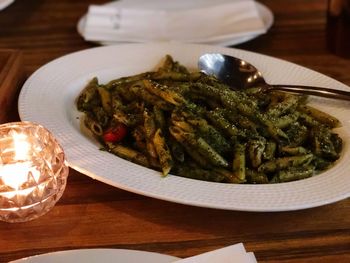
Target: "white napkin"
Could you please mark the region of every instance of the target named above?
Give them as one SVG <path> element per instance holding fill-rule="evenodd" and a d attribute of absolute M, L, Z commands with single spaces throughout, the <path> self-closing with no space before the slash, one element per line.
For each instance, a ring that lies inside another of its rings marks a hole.
<path fill-rule="evenodd" d="M 251 252 L 247 253 L 242 242 L 237 244 L 233 245 L 202 254 L 187 258 L 175 261 L 174 263 L 257 263 L 254 254 Z"/>
<path fill-rule="evenodd" d="M 226 1 L 216 4 L 214 0 L 212 4 L 197 7 L 185 8 L 185 3 L 189 0 L 177 0 L 179 8 L 173 9 L 158 9 L 136 8 L 112 6 L 103 6 L 91 5 L 89 8 L 83 34 L 85 39 L 89 41 L 137 42 L 162 41 L 176 41 L 181 42 L 204 43 L 214 42 L 233 37 L 243 37 L 248 35 L 265 33 L 266 29 L 256 7 L 255 1 L 251 0 L 244 0 Z"/>
<path fill-rule="evenodd" d="M 4 9 L 8 6 L 14 2 L 14 0 L 0 0 L 0 10 Z"/>

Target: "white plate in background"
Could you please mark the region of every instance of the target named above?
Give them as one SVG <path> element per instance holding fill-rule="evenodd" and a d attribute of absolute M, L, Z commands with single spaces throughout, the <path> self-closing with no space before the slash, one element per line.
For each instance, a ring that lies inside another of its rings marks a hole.
<path fill-rule="evenodd" d="M 13 0 L 0 0 L 0 10 L 2 10 L 9 6 L 10 5 L 15 1 Z"/>
<path fill-rule="evenodd" d="M 9 262 L 12 263 L 73 263 L 79 262 L 90 263 L 142 263 L 146 262 L 159 263 L 169 263 L 179 259 L 179 258 L 162 254 L 157 253 L 134 250 L 120 249 L 79 249 L 77 250 L 71 250 L 55 252 L 24 258 Z"/>
<path fill-rule="evenodd" d="M 144 8 L 166 10 L 173 10 L 184 9 L 183 3 L 185 2 L 181 1 L 181 6 L 175 1 L 170 0 L 166 1 L 156 1 L 134 0 L 130 0 L 126 1 L 115 1 L 109 2 L 104 5 L 108 6 L 112 6 L 124 8 L 137 8 L 141 9 Z M 203 43 L 201 44 L 209 44 L 223 46 L 228 46 L 235 45 L 246 42 L 255 38 L 261 34 L 250 34 L 252 35 L 231 38 L 227 38 L 223 37 L 219 41 Z M 256 1 L 257 10 L 265 26 L 266 31 L 271 27 L 274 21 L 274 17 L 272 12 L 269 8 L 262 4 Z M 213 4 L 213 0 L 198 0 L 194 1 L 186 1 L 186 8 L 205 7 Z M 86 14 L 80 18 L 77 25 L 77 29 L 78 33 L 82 36 L 84 31 L 86 19 Z M 119 41 L 111 42 L 103 41 L 98 43 L 102 45 L 110 45 L 124 43 Z M 214 4 L 224 3 L 229 0 L 216 0 Z"/>
<path fill-rule="evenodd" d="M 255 185 L 245 184 L 241 185 L 207 182 L 170 175 L 164 178 L 158 172 L 124 160 L 107 152 L 99 150 L 99 146 L 91 139 L 83 135 L 80 130 L 78 117 L 82 114 L 76 110 L 75 100 L 88 81 L 97 76 L 102 84 L 112 79 L 148 71 L 154 69 L 166 54 L 171 54 L 173 58 L 189 68 L 196 69 L 199 56 L 208 52 L 217 52 L 235 56 L 250 62 L 260 69 L 268 82 L 279 84 L 283 83 L 331 87 L 336 89 L 349 90 L 347 86 L 322 74 L 286 61 L 255 53 L 237 49 L 194 44 L 150 43 L 146 44 L 125 44 L 88 49 L 61 57 L 45 65 L 35 72 L 26 82 L 21 91 L 18 104 L 21 120 L 39 122 L 53 133 L 64 148 L 70 166 L 75 169 L 93 178 L 119 188 L 136 193 L 164 200 L 196 206 L 231 210 L 252 211 L 285 211 L 309 208 L 327 204 L 350 197 L 350 179 L 348 165 L 350 161 L 349 139 L 350 133 L 350 102 L 311 97 L 312 105 L 337 117 L 344 124 L 337 131 L 344 140 L 343 153 L 335 166 L 319 175 L 299 181 L 277 184 Z"/>

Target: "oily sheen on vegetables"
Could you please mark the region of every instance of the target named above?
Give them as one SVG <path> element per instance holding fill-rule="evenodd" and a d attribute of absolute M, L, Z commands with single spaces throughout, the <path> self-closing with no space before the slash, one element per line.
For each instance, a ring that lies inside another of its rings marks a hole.
<path fill-rule="evenodd" d="M 201 180 L 226 183 L 237 183 L 260 184 L 289 182 L 313 176 L 333 165 L 340 156 L 342 148 L 342 139 L 332 130 L 341 125 L 337 118 L 307 105 L 307 97 L 283 92 L 263 92 L 257 86 L 245 91 L 234 91 L 213 77 L 199 72 L 190 72 L 187 68 L 175 61 L 170 55 L 166 55 L 161 66 L 157 70 L 119 78 L 104 84 L 98 82 L 97 77 L 91 80 L 77 98 L 77 109 L 85 113 L 83 123 L 108 152 L 130 161 L 162 172 L 163 176 L 170 174 Z"/>

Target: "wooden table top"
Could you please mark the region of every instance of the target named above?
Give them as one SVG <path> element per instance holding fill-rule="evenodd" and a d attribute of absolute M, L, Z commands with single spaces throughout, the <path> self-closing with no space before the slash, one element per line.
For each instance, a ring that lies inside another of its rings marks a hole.
<path fill-rule="evenodd" d="M 61 250 L 87 248 L 121 248 L 157 252 L 180 257 L 187 257 L 240 242 L 243 242 L 247 250 L 254 252 L 258 262 L 350 262 L 350 203 L 349 199 L 320 207 L 298 211 L 267 213 L 260 213 L 218 210 L 194 207 L 153 199 L 118 189 L 94 180 L 71 169 L 66 189 L 62 198 L 50 212 L 35 220 L 25 223 L 11 224 L 0 222 L 0 263 L 28 256 Z M 95 44 L 85 42 L 78 34 L 76 28 L 77 21 L 86 11 L 89 4 L 103 4 L 104 0 L 59 0 L 28 0 L 18 1 L 0 13 L 0 49 L 17 49 L 23 52 L 23 69 L 26 77 L 51 60 L 71 52 L 96 46 Z M 326 0 L 260 0 L 274 12 L 275 18 L 273 26 L 268 33 L 236 47 L 243 49 L 258 52 L 291 61 L 321 72 L 350 86 L 350 61 L 333 55 L 327 51 L 325 42 Z M 8 117 L 14 121 L 19 119 L 15 113 Z M 16 108 L 16 103 L 11 107 Z"/>

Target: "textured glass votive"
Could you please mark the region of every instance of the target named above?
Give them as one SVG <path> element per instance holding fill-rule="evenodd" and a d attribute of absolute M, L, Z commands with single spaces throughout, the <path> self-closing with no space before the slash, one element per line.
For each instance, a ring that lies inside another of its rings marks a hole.
<path fill-rule="evenodd" d="M 29 122 L 14 122 L 0 125 L 0 220 L 8 222 L 22 222 L 34 219 L 48 212 L 55 204 L 63 194 L 67 181 L 68 171 L 63 150 L 51 133 L 46 129 L 40 125 Z"/>

